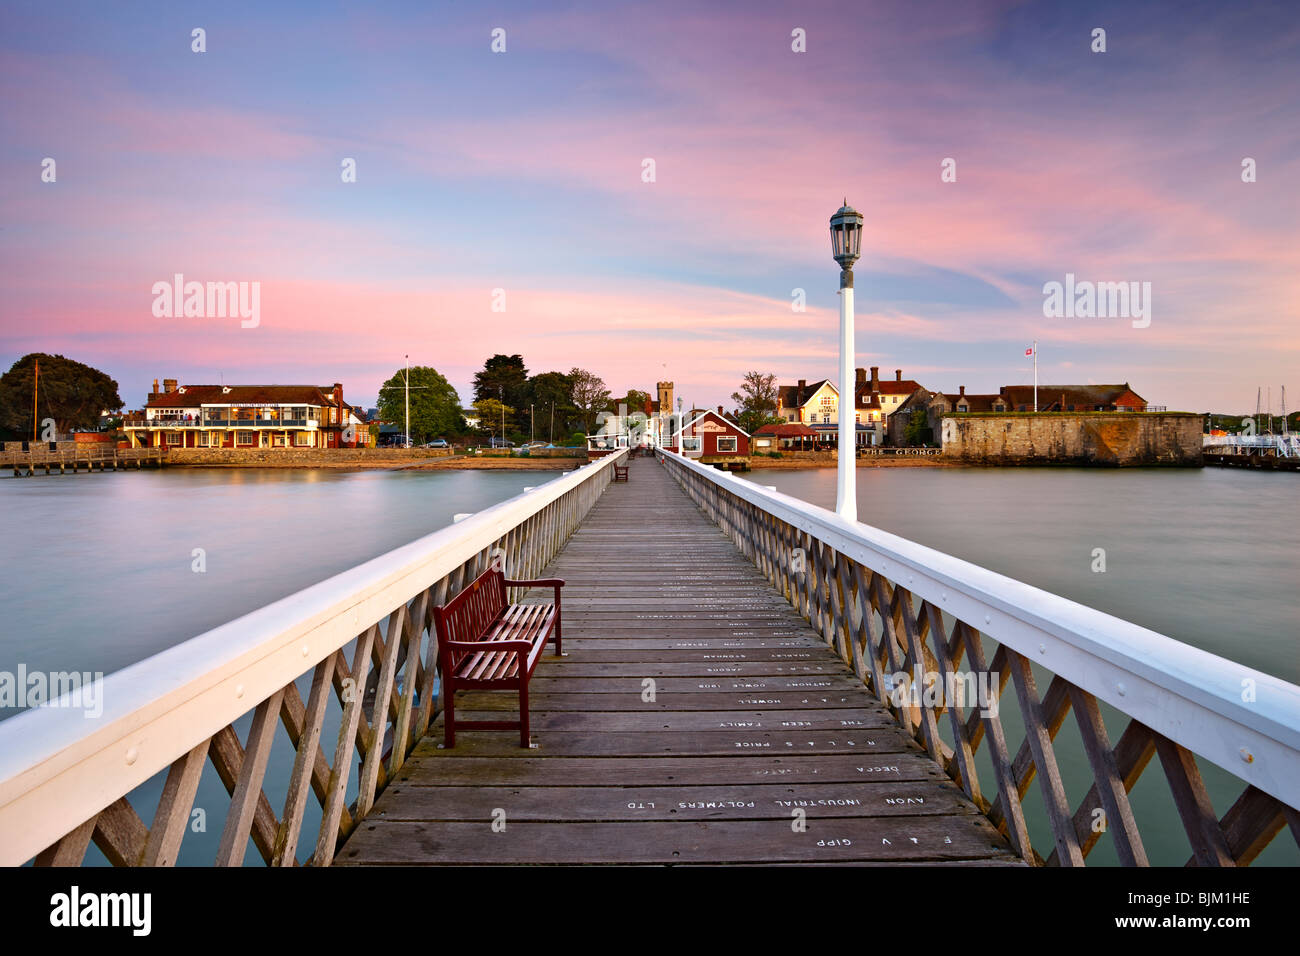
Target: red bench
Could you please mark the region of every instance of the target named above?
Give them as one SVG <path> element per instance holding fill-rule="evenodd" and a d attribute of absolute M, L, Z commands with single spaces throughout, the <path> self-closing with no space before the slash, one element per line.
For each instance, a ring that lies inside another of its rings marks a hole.
<path fill-rule="evenodd" d="M 561 653 L 561 612 L 560 591 L 565 581 L 558 579 L 518 581 L 505 579 L 501 570 L 492 566 L 446 605 L 434 609 L 442 684 L 446 748 L 454 748 L 456 727 L 490 730 L 519 729 L 522 748 L 530 746 L 529 728 L 528 682 L 548 641 L 553 637 L 557 654 Z M 457 690 L 503 690 L 518 690 L 520 719 L 516 721 L 456 721 L 454 696 Z M 553 587 L 555 596 L 553 604 L 510 605 L 506 598 L 506 587 Z"/>

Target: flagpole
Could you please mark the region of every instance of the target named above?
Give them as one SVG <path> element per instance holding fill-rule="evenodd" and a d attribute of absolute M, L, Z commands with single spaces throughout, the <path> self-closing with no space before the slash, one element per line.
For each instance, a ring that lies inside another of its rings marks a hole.
<path fill-rule="evenodd" d="M 1033 344 L 1034 370 L 1034 412 L 1038 411 L 1037 393 L 1038 389 L 1038 360 L 1037 343 L 1034 339 Z"/>

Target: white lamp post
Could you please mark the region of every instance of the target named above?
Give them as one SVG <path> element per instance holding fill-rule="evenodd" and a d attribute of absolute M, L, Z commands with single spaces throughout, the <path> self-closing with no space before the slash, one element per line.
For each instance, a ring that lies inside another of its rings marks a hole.
<path fill-rule="evenodd" d="M 846 199 L 844 205 L 831 217 L 830 227 L 834 260 L 840 265 L 840 386 L 838 431 L 837 514 L 850 521 L 857 521 L 855 457 L 856 453 L 855 416 L 855 358 L 852 265 L 859 258 L 863 216 L 849 206 Z M 848 404 L 847 413 L 845 407 L 846 395 Z"/>

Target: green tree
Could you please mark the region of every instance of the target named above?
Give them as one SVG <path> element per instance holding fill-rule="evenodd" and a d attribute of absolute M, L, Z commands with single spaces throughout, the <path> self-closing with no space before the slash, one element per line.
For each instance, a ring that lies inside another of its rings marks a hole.
<path fill-rule="evenodd" d="M 752 434 L 769 421 L 781 421 L 774 416 L 777 408 L 777 391 L 776 378 L 774 374 L 751 371 L 745 374 L 740 391 L 734 392 L 730 397 L 740 405 L 737 415 L 740 426 L 747 432 Z"/>
<path fill-rule="evenodd" d="M 529 401 L 533 404 L 536 416 L 536 433 L 539 438 L 544 435 L 552 442 L 557 437 L 562 438 L 567 433 L 576 414 L 572 399 L 573 384 L 569 376 L 560 372 L 546 372 L 533 376 L 529 381 Z"/>
<path fill-rule="evenodd" d="M 100 370 L 62 356 L 43 353 L 31 353 L 19 359 L 0 379 L 0 427 L 30 439 L 35 425 L 39 436 L 41 420 L 52 417 L 57 432 L 99 427 L 102 413 L 120 410 L 123 406 L 116 381 Z M 33 418 L 33 385 L 36 363 L 39 362 L 39 383 L 34 423 Z"/>
<path fill-rule="evenodd" d="M 485 398 L 475 402 L 473 406 L 476 415 L 479 421 L 479 430 L 488 432 L 491 437 L 505 437 L 503 430 L 503 418 L 506 431 L 512 427 L 514 410 L 493 398 Z"/>
<path fill-rule="evenodd" d="M 452 433 L 460 433 L 464 428 L 458 394 L 444 376 L 429 366 L 412 366 L 409 371 L 410 437 L 417 444 Z M 404 430 L 406 426 L 406 368 L 399 370 L 381 386 L 379 394 L 379 413 L 382 420 L 395 423 Z"/>
<path fill-rule="evenodd" d="M 487 360 L 483 369 L 474 375 L 474 401 L 488 398 L 497 399 L 512 408 L 526 408 L 529 403 L 528 375 L 521 354 L 508 355 L 497 354 Z"/>
<path fill-rule="evenodd" d="M 915 408 L 912 412 L 904 431 L 904 443 L 911 448 L 929 444 L 932 440 L 932 430 L 928 424 L 926 412 L 921 408 Z"/>
<path fill-rule="evenodd" d="M 625 396 L 617 399 L 611 398 L 607 410 L 617 415 L 620 405 L 624 405 L 630 414 L 644 411 L 645 404 L 653 400 L 649 393 L 632 388 Z"/>
<path fill-rule="evenodd" d="M 595 429 L 597 415 L 608 408 L 610 392 L 602 379 L 591 372 L 575 367 L 569 371 L 569 376 L 572 381 L 572 402 L 582 422 L 584 433 L 589 434 Z"/>

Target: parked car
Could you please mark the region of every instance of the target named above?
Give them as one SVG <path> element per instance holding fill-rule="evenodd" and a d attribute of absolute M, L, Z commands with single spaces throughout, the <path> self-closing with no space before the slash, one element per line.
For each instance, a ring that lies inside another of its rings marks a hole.
<path fill-rule="evenodd" d="M 429 442 L 424 445 L 425 448 L 448 448 L 449 446 L 448 442 L 444 439 L 436 439 Z"/>
<path fill-rule="evenodd" d="M 492 438 L 490 441 L 490 447 L 495 448 L 509 448 L 514 447 L 514 443 L 503 438 Z"/>

